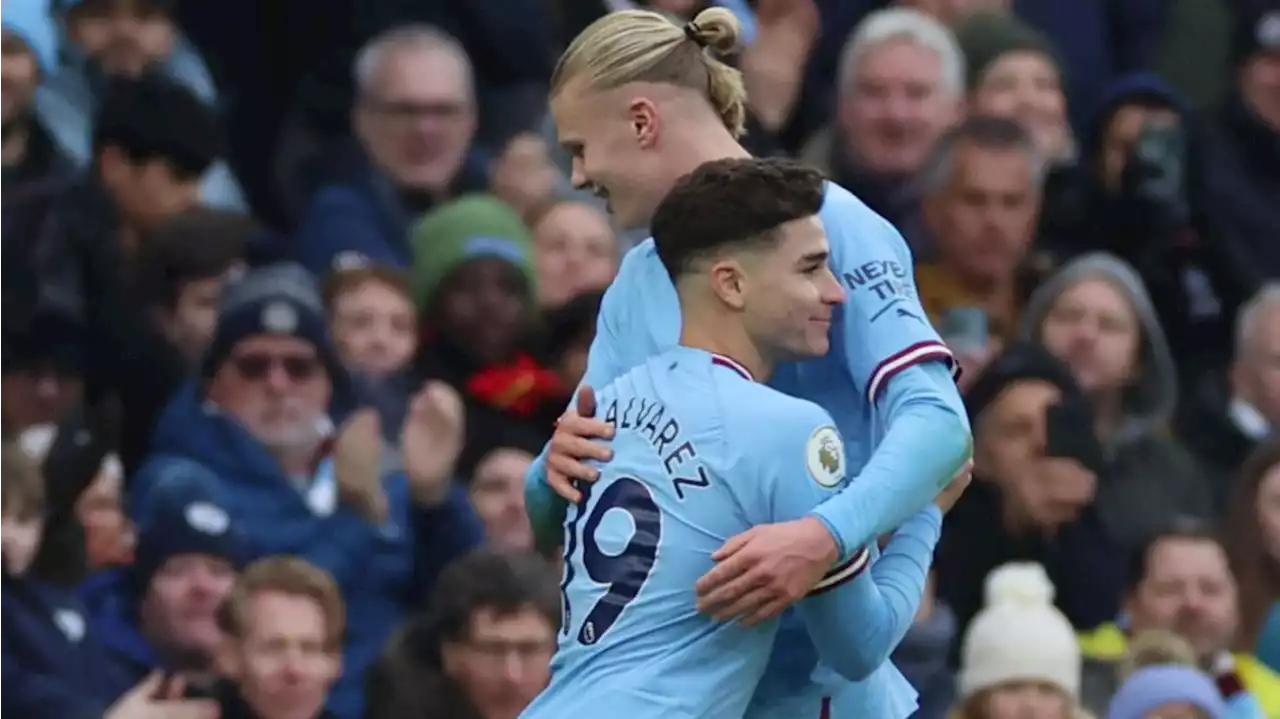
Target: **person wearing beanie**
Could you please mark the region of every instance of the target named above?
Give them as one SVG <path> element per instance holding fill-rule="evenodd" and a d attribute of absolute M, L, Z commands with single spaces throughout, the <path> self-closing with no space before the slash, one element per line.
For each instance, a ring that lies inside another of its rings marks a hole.
<path fill-rule="evenodd" d="M 530 234 L 514 209 L 489 195 L 468 195 L 445 205 L 423 217 L 414 227 L 412 238 L 414 258 L 410 284 L 423 321 L 425 342 L 417 365 L 420 375 L 442 379 L 458 389 L 477 409 L 467 430 L 483 433 L 490 420 L 503 423 L 508 418 L 546 428 L 563 407 L 565 392 L 554 371 L 542 365 L 530 350 L 537 295 Z"/>
<path fill-rule="evenodd" d="M 1212 488 L 1188 452 L 1168 434 L 1177 403 L 1178 374 L 1156 310 L 1140 276 L 1131 265 L 1112 255 L 1092 252 L 1068 263 L 1039 287 L 1030 297 L 1020 330 L 1022 339 L 1039 342 L 1070 367 L 1082 389 L 1090 396 L 1097 432 L 1106 454 L 1105 480 L 1098 488 L 1097 506 L 1110 535 L 1130 550 L 1179 515 L 1202 516 L 1214 506 Z"/>
<path fill-rule="evenodd" d="M 403 616 L 430 587 L 439 568 L 479 543 L 482 532 L 463 490 L 451 481 L 463 424 L 457 398 L 430 383 L 415 395 L 402 432 L 403 455 L 385 447 L 375 411 L 359 407 L 350 381 L 337 358 L 317 285 L 300 265 L 282 264 L 253 269 L 225 289 L 214 332 L 195 380 L 177 393 L 158 421 L 151 445 L 152 454 L 130 483 L 130 511 L 144 533 L 169 483 L 188 476 L 215 490 L 216 501 L 244 533 L 256 556 L 293 553 L 330 573 L 340 585 L 352 615 L 344 659 L 346 673 L 331 695 L 330 708 L 339 719 L 360 717 L 363 696 L 359 677 Z M 144 537 L 138 549 L 138 565 L 146 570 L 151 555 Z"/>
<path fill-rule="evenodd" d="M 1009 12 L 989 10 L 968 14 L 955 29 L 957 40 L 966 58 L 966 81 L 970 114 L 1008 117 L 1021 123 L 1031 135 L 1044 160 L 1054 164 L 1074 160 L 1075 145 L 1067 112 L 1067 100 L 1063 90 L 1062 71 L 1056 51 L 1047 37 Z"/>
<path fill-rule="evenodd" d="M 1102 528 L 1094 498 L 1101 479 L 1102 451 L 1094 434 L 1088 401 L 1065 365 L 1036 345 L 1019 343 L 995 358 L 965 395 L 974 433 L 975 481 L 948 516 L 935 561 L 938 594 L 954 610 L 961 634 L 984 604 L 983 576 L 1010 561 L 1035 561 L 1043 565 L 1054 585 L 1058 608 L 1079 628 L 1091 627 L 1114 618 L 1128 573 L 1126 558 Z M 1044 489 L 1050 482 L 1056 491 L 1051 494 Z"/>
<path fill-rule="evenodd" d="M 72 168 L 63 148 L 56 143 L 34 112 L 34 102 L 38 86 L 58 69 L 58 29 L 49 13 L 48 0 L 4 0 L 0 10 L 0 27 L 3 31 L 5 96 L 3 106 L 3 187 L 7 193 L 38 179 L 68 174 Z"/>
<path fill-rule="evenodd" d="M 1080 654 L 1073 627 L 1053 605 L 1054 588 L 1042 567 L 1034 563 L 1011 563 L 995 569 L 985 578 L 985 605 L 971 623 L 962 640 L 960 670 L 957 678 L 958 708 L 953 719 L 1013 719 L 1026 716 L 1060 719 L 1077 719 L 1087 716 L 1080 708 Z"/>
<path fill-rule="evenodd" d="M 1186 717 L 1190 719 L 1231 719 L 1237 715 L 1230 713 L 1215 685 L 1209 677 L 1195 668 L 1170 664 L 1146 666 L 1130 676 L 1113 698 L 1106 713 L 1106 719 L 1150 719 L 1154 717 Z"/>
<path fill-rule="evenodd" d="M 206 483 L 199 467 L 191 467 L 185 472 L 176 469 L 167 482 L 150 495 L 145 513 L 137 519 L 138 538 L 133 565 L 92 575 L 80 589 L 87 607 L 89 624 L 101 639 L 110 658 L 116 696 L 123 694 L 157 669 L 182 673 L 195 686 L 209 685 L 215 676 L 214 655 L 222 638 L 217 627 L 217 611 L 252 551 L 239 527 L 218 500 L 215 488 Z"/>

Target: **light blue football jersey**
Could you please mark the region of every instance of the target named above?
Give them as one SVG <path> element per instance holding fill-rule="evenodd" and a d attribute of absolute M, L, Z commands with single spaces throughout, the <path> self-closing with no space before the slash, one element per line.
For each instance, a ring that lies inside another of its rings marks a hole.
<path fill-rule="evenodd" d="M 740 719 L 770 659 L 778 622 L 753 627 L 713 620 L 695 610 L 694 582 L 714 565 L 710 555 L 729 538 L 758 524 L 798 519 L 847 483 L 844 445 L 828 413 L 812 402 L 791 397 L 758 383 L 733 359 L 679 346 L 647 361 L 597 393 L 600 413 L 616 429 L 613 459 L 601 466 L 602 478 L 582 488 L 587 498 L 566 517 L 563 624 L 549 687 L 521 716 L 536 719 L 608 714 L 634 719 Z M 834 595 L 869 562 L 865 548 L 837 565 L 797 610 L 811 630 L 857 611 Z"/>
<path fill-rule="evenodd" d="M 823 358 L 778 366 L 769 384 L 780 391 L 816 402 L 832 416 L 843 439 L 851 476 L 858 474 L 883 435 L 874 403 L 892 376 L 920 362 L 941 361 L 954 370 L 952 357 L 935 332 L 917 298 L 910 252 L 898 231 L 848 191 L 828 182 L 820 216 L 830 243 L 830 264 L 848 295 L 834 314 L 830 352 Z M 657 354 L 676 346 L 681 328 L 681 314 L 675 289 L 650 238 L 628 252 L 604 297 L 583 383 L 598 389 Z M 817 664 L 817 652 L 798 617 L 784 613 L 773 657 L 746 715 L 747 719 L 787 719 L 819 715 L 825 697 L 844 696 L 837 706 L 858 707 L 857 713 L 832 713 L 832 719 L 867 716 L 902 718 L 908 716 L 915 707 L 915 691 L 890 662 L 864 682 L 849 682 Z M 931 500 L 936 485 L 922 482 L 918 487 L 905 487 L 897 502 L 901 514 L 883 513 L 865 518 L 867 535 L 894 528 Z M 543 517 L 563 517 L 556 505 L 561 501 L 533 474 L 527 495 L 529 513 L 539 534 L 560 532 L 560 525 L 540 526 Z"/>

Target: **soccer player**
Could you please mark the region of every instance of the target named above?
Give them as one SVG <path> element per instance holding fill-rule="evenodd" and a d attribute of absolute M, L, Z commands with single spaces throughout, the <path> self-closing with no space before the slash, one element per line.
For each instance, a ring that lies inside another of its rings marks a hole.
<path fill-rule="evenodd" d="M 840 557 L 848 557 L 898 526 L 923 508 L 950 478 L 962 473 L 971 448 L 967 420 L 951 374 L 953 363 L 916 300 L 911 257 L 898 231 L 844 189 L 827 182 L 819 216 L 831 243 L 829 263 L 849 296 L 831 318 L 832 351 L 824 358 L 778 366 L 771 378 L 773 388 L 817 402 L 835 418 L 855 480 L 800 519 L 755 527 L 731 539 L 713 557 L 719 564 L 697 584 L 700 607 L 715 617 L 772 616 L 807 593 Z M 682 28 L 653 12 L 629 11 L 608 14 L 581 32 L 562 56 L 552 81 L 551 103 L 562 145 L 573 155 L 573 182 L 597 190 L 624 225 L 644 225 L 674 181 L 707 161 L 748 156 L 738 141 L 746 114 L 741 74 L 709 55 L 737 45 L 737 21 L 724 9 L 711 7 Z M 590 417 L 592 387 L 600 387 L 677 343 L 681 325 L 676 292 L 650 241 L 630 251 L 604 298 L 579 402 L 584 412 L 565 414 L 550 445 L 531 469 L 526 487 L 527 507 L 542 544 L 559 542 L 566 500 L 581 499 L 569 479 L 594 480 L 600 471 L 581 459 L 609 460 L 609 447 L 589 440 L 613 434 L 612 425 Z M 838 687 L 831 716 L 905 717 L 901 697 L 915 694 L 889 663 L 855 688 Z M 815 654 L 806 638 L 790 641 L 786 616 L 760 698 L 762 707 L 781 697 L 808 695 Z M 905 615 L 890 635 L 902 636 L 913 617 Z M 962 68 L 949 68 L 958 83 Z"/>
<path fill-rule="evenodd" d="M 693 583 L 714 564 L 710 556 L 727 538 L 756 524 L 799 519 L 847 484 L 845 446 L 829 414 L 816 404 L 761 385 L 783 361 L 825 356 L 834 311 L 845 295 L 827 264 L 829 244 L 817 215 L 824 198 L 822 174 L 785 160 L 730 159 L 707 163 L 679 182 L 657 208 L 652 227 L 656 251 L 677 290 L 683 324 L 679 345 L 648 360 L 603 389 L 599 397 L 605 420 L 615 428 L 614 455 L 566 523 L 563 627 L 550 685 L 521 716 L 536 719 L 609 714 L 631 719 L 742 718 L 772 651 L 775 620 L 760 626 L 714 620 L 696 611 Z M 941 512 L 936 508 L 913 517 L 896 533 L 878 571 L 897 580 L 900 596 L 882 595 L 876 582 L 852 580 L 869 559 L 864 549 L 842 558 L 797 609 L 824 662 L 848 678 L 860 680 L 884 661 L 875 648 L 898 612 L 918 601 L 941 526 Z"/>

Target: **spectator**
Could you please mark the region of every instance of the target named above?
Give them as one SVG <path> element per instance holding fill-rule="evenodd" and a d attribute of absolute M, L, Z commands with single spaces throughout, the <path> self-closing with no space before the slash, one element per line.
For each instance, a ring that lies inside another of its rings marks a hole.
<path fill-rule="evenodd" d="M 342 596 L 333 578 L 317 567 L 297 557 L 278 556 L 261 559 L 248 566 L 219 610 L 219 625 L 227 640 L 221 648 L 219 665 L 227 680 L 218 688 L 223 719 L 248 716 L 257 719 L 319 719 L 330 716 L 323 711 L 330 689 L 342 671 L 341 654 L 347 619 Z"/>
<path fill-rule="evenodd" d="M 116 226 L 108 229 L 120 232 L 121 243 L 127 252 L 136 249 L 142 234 L 158 229 L 165 221 L 199 204 L 199 177 L 222 152 L 225 141 L 214 114 L 185 89 L 162 78 L 146 76 L 136 80 L 115 81 L 95 119 L 94 134 L 94 175 L 116 211 Z"/>
<path fill-rule="evenodd" d="M 1269 442 L 1261 445 L 1244 465 L 1240 480 L 1233 490 L 1230 508 L 1226 518 L 1226 545 L 1233 572 L 1239 583 L 1240 609 L 1240 627 L 1235 648 L 1246 653 L 1255 653 L 1272 671 L 1280 671 L 1280 592 L 1280 445 Z"/>
<path fill-rule="evenodd" d="M 1201 670 L 1211 673 L 1223 699 L 1231 706 L 1256 705 L 1268 716 L 1275 715 L 1280 697 L 1280 679 L 1250 654 L 1230 652 L 1239 624 L 1236 581 L 1231 572 L 1223 546 L 1197 522 L 1181 519 L 1153 536 L 1137 555 L 1124 602 L 1124 625 L 1110 623 L 1080 637 L 1085 664 L 1086 705 L 1100 712 L 1110 703 L 1120 682 L 1116 666 L 1125 654 L 1128 637 L 1152 630 L 1173 631 L 1190 642 Z"/>
<path fill-rule="evenodd" d="M 369 719 L 491 719 L 516 717 L 547 684 L 560 616 L 560 602 L 554 574 L 542 559 L 532 554 L 508 554 L 493 550 L 480 550 L 448 568 L 441 577 L 427 615 L 410 622 L 391 643 L 368 679 Z"/>
<path fill-rule="evenodd" d="M 963 122 L 940 139 L 923 174 L 924 217 L 936 250 L 934 262 L 917 266 L 916 275 L 922 305 L 953 350 L 958 352 L 965 371 L 975 378 L 984 364 L 1012 341 L 1022 309 L 1016 274 L 1033 241 L 1037 217 L 1041 204 L 1044 172 L 1029 134 L 1014 121 L 976 116 Z M 977 312 L 982 319 L 978 337 L 958 337 L 954 334 L 974 332 L 956 323 L 954 313 Z"/>
<path fill-rule="evenodd" d="M 157 426 L 151 460 L 140 471 L 131 489 L 133 513 L 144 516 L 153 497 L 174 474 L 194 475 L 214 492 L 259 555 L 295 554 L 328 571 L 339 584 L 352 618 L 343 661 L 345 672 L 330 697 L 330 709 L 341 719 L 361 716 L 360 678 L 407 609 L 431 586 L 440 567 L 477 543 L 481 534 L 463 490 L 449 481 L 460 443 L 461 411 L 433 390 L 414 399 L 420 407 L 405 424 L 404 473 L 384 456 L 376 415 L 364 414 L 342 422 L 352 404 L 350 379 L 342 369 L 327 330 L 321 299 L 310 277 L 297 265 L 277 265 L 251 271 L 226 291 L 212 341 L 202 363 L 200 378 L 177 394 Z M 344 429 L 334 438 L 329 431 L 335 424 Z"/>
<path fill-rule="evenodd" d="M 325 304 L 339 359 L 360 383 L 362 396 L 378 410 L 384 436 L 389 443 L 397 444 L 408 408 L 409 398 L 416 392 L 418 381 L 410 368 L 419 340 L 418 312 L 409 291 L 405 272 L 385 266 L 361 265 L 334 270 L 327 278 L 323 288 Z"/>
<path fill-rule="evenodd" d="M 1080 719 L 1080 655 L 1070 623 L 1053 606 L 1053 587 L 1042 568 L 1035 564 L 1008 564 L 994 570 L 985 580 L 985 605 L 965 634 L 958 682 L 959 700 L 958 719 L 1007 719 L 1030 716 L 1058 719 Z"/>
<path fill-rule="evenodd" d="M 358 55 L 353 69 L 357 86 L 357 100 L 352 112 L 353 129 L 361 149 L 341 173 L 343 179 L 317 189 L 300 221 L 295 241 L 295 257 L 311 271 L 323 276 L 337 261 L 352 255 L 395 267 L 406 268 L 414 261 L 408 241 L 412 220 L 459 191 L 482 188 L 485 183 L 470 175 L 464 163 L 477 125 L 471 64 L 464 49 L 452 37 L 432 27 L 406 26 L 392 29 L 368 42 Z"/>
<path fill-rule="evenodd" d="M 493 162 L 490 171 L 490 189 L 494 195 L 515 208 L 533 227 L 535 213 L 555 201 L 554 197 L 558 190 L 567 189 L 565 180 L 552 160 L 547 142 L 536 133 L 526 132 L 512 137 L 499 157 Z"/>
<path fill-rule="evenodd" d="M 249 217 L 227 211 L 196 207 L 175 215 L 144 240 L 138 251 L 135 287 L 140 303 L 152 313 L 167 339 L 195 368 L 212 336 L 219 301 L 226 283 L 244 270 L 244 256 L 249 243 L 259 230 Z"/>
<path fill-rule="evenodd" d="M 1018 121 L 1027 131 L 1040 158 L 1050 165 L 1073 164 L 1075 157 L 1075 143 L 1067 113 L 1067 106 L 1056 51 L 1046 37 L 1005 10 L 993 10 L 968 14 L 954 32 L 966 59 L 969 112 L 975 115 L 1006 117 Z"/>
<path fill-rule="evenodd" d="M 388 376 L 404 370 L 411 359 L 417 340 L 417 315 L 403 272 L 377 266 L 359 266 L 337 270 L 329 275 L 325 287 L 325 303 L 330 315 L 331 327 L 339 357 L 348 369 L 378 377 Z"/>
<path fill-rule="evenodd" d="M 546 316 L 547 334 L 547 356 L 559 378 L 566 402 L 581 382 L 586 370 L 589 350 L 596 334 L 596 321 L 604 292 L 594 292 L 579 295 Z"/>
<path fill-rule="evenodd" d="M 176 472 L 152 496 L 146 515 L 138 518 L 139 538 L 134 565 L 92 576 L 80 589 L 87 607 L 89 624 L 104 645 L 111 669 L 113 696 L 121 695 L 156 670 L 182 675 L 190 687 L 206 692 L 213 686 L 215 653 L 221 639 L 216 620 L 217 609 L 230 592 L 237 573 L 251 552 L 240 528 L 193 475 Z"/>
<path fill-rule="evenodd" d="M 3 482 L 0 500 L 3 506 L 3 591 L 4 677 L 9 688 L 3 695 L 3 712 L 36 719 L 99 716 L 109 719 L 135 719 L 145 710 L 174 719 L 214 719 L 216 712 L 207 702 L 176 700 L 158 692 L 158 679 L 139 685 L 112 706 L 116 694 L 105 653 L 86 617 L 84 609 L 73 593 L 27 574 L 42 541 L 44 504 L 43 480 L 32 459 L 15 445 L 6 444 L 3 449 Z"/>
<path fill-rule="evenodd" d="M 478 463 L 471 476 L 469 487 L 470 499 L 482 524 L 489 544 L 501 550 L 526 551 L 533 548 L 534 540 L 531 526 L 525 512 L 524 491 L 524 478 L 535 457 L 529 451 L 515 447 L 498 447 L 488 452 Z"/>
<path fill-rule="evenodd" d="M 535 313 L 536 281 L 531 257 L 529 235 L 518 215 L 508 206 L 488 196 L 469 196 L 448 204 L 425 216 L 415 227 L 413 238 L 415 258 L 411 287 L 429 336 L 421 351 L 417 369 L 421 376 L 441 379 L 460 391 L 468 402 L 468 444 L 480 442 L 493 428 L 512 426 L 546 428 L 563 407 L 564 392 L 554 372 L 541 366 L 527 347 Z"/>
<path fill-rule="evenodd" d="M 919 221 L 919 201 L 911 184 L 939 137 L 959 119 L 964 79 L 964 58 L 949 29 L 919 11 L 897 8 L 871 13 L 858 25 L 842 50 L 837 88 L 837 106 L 832 124 L 805 146 L 801 159 L 824 170 L 832 179 L 848 189 L 891 222 L 904 234 L 916 252 L 926 259 L 932 248 L 922 243 Z"/>
<path fill-rule="evenodd" d="M 1220 694 L 1209 677 L 1196 669 L 1174 665 L 1157 665 L 1144 668 L 1132 675 L 1120 688 L 1107 710 L 1106 719 L 1147 719 L 1153 716 L 1189 716 L 1207 719 L 1226 719 L 1230 716 Z"/>
<path fill-rule="evenodd" d="M 1215 119 L 1212 132 L 1211 161 L 1214 165 L 1212 180 L 1208 185 L 1209 206 L 1224 235 L 1239 245 L 1241 266 L 1251 269 L 1254 278 L 1274 278 L 1280 275 L 1280 252 L 1275 247 L 1274 238 L 1280 234 L 1280 209 L 1274 200 L 1280 190 L 1280 107 L 1280 5 L 1274 2 L 1242 3 L 1232 42 L 1233 77 L 1229 97 Z"/>
<path fill-rule="evenodd" d="M 599 291 L 607 287 L 616 273 L 620 256 L 617 238 L 607 217 L 593 205 L 573 200 L 558 200 L 535 212 L 528 223 L 532 231 L 533 251 L 539 293 L 538 302 L 543 309 L 553 309 L 563 305 L 584 292 Z"/>
<path fill-rule="evenodd" d="M 5 91 L 2 103 L 2 118 L 4 130 L 2 153 L 3 165 L 3 187 L 9 193 L 35 181 L 63 176 L 70 171 L 70 164 L 63 151 L 33 111 L 33 104 L 38 85 L 57 69 L 58 30 L 45 9 L 45 0 L 6 1 L 0 25 L 3 31 L 3 45 L 0 49 L 4 57 L 2 69 Z"/>
<path fill-rule="evenodd" d="M 89 484 L 75 499 L 75 518 L 84 531 L 86 569 L 91 572 L 131 564 L 133 557 L 134 546 L 136 539 L 134 530 L 123 509 L 123 467 L 116 455 L 108 454 L 98 464 Z M 37 464 L 44 465 L 60 429 L 51 425 L 38 425 L 23 432 L 19 438 L 21 449 Z"/>
<path fill-rule="evenodd" d="M 1183 384 L 1194 384 L 1205 371 L 1215 372 L 1226 364 L 1234 311 L 1258 285 L 1256 270 L 1241 260 L 1237 239 L 1223 233 L 1209 215 L 1205 187 L 1218 181 L 1206 175 L 1198 156 L 1201 144 L 1183 99 L 1162 79 L 1145 74 L 1122 77 L 1111 83 L 1091 129 L 1080 146 L 1079 197 L 1069 215 L 1059 211 L 1056 226 L 1046 228 L 1060 262 L 1093 249 L 1112 253 L 1131 264 L 1143 280 L 1173 351 L 1179 358 Z"/>
<path fill-rule="evenodd" d="M 1037 289 L 1029 301 L 1022 325 L 1022 336 L 1039 342 L 1069 365 L 1079 384 L 1090 397 L 1096 420 L 1096 431 L 1106 453 L 1105 482 L 1098 487 L 1098 510 L 1110 535 L 1124 547 L 1133 548 L 1176 515 L 1205 513 L 1210 505 L 1210 485 L 1187 452 L 1167 435 L 1177 402 L 1177 373 L 1150 299 L 1140 279 L 1126 263 L 1109 255 L 1093 254 L 1072 261 Z"/>
<path fill-rule="evenodd" d="M 174 0 L 74 0 L 60 4 L 64 11 L 65 37 L 69 40 L 68 59 L 37 92 L 36 111 L 59 144 L 79 166 L 92 166 L 96 150 L 94 119 L 105 99 L 103 78 L 138 78 L 151 72 L 167 80 L 213 109 L 217 100 L 216 88 L 202 58 L 176 27 L 173 18 Z M 200 197 L 205 204 L 231 209 L 244 209 L 245 202 L 238 184 L 225 163 L 218 161 L 200 170 Z"/>
<path fill-rule="evenodd" d="M 1182 413 L 1181 434 L 1189 448 L 1212 474 L 1215 506 L 1218 513 L 1225 512 L 1240 466 L 1252 451 L 1280 425 L 1280 283 L 1268 284 L 1243 307 L 1237 318 L 1233 361 L 1226 382 L 1206 382 L 1197 400 Z"/>
<path fill-rule="evenodd" d="M 955 611 L 960 633 L 983 604 L 983 577 L 1004 563 L 1031 561 L 1043 565 L 1056 587 L 1057 604 L 1073 625 L 1088 629 L 1115 616 L 1124 582 L 1123 556 L 1102 526 L 1094 498 L 1101 481 L 1097 473 L 1101 451 L 1094 436 L 1087 402 L 1067 369 L 1036 346 L 1015 346 L 994 361 L 966 395 L 974 433 L 975 481 L 947 517 L 936 556 L 937 594 Z"/>
<path fill-rule="evenodd" d="M 5 319 L 2 361 L 0 365 L 0 429 L 6 438 L 12 437 L 33 426 L 54 423 L 82 400 L 87 349 L 84 341 L 82 328 L 74 317 L 46 316 L 30 318 L 28 327 L 19 330 L 12 318 Z"/>

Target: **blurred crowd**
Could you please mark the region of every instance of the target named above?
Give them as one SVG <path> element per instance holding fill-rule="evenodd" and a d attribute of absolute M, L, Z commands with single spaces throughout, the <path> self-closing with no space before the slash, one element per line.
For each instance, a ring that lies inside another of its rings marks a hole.
<path fill-rule="evenodd" d="M 513 719 L 547 682 L 560 617 L 557 558 L 536 555 L 523 497 L 524 476 L 583 374 L 601 295 L 637 232 L 617 229 L 597 196 L 573 187 L 547 111 L 547 82 L 564 43 L 603 13 L 641 6 L 690 20 L 706 0 L 218 0 L 2 0 L 3 363 L 3 710 L 18 718 Z M 746 42 L 735 58 L 749 88 L 748 148 L 813 163 L 899 227 L 914 253 L 920 301 L 966 370 L 962 382 L 975 436 L 975 482 L 946 519 L 926 599 L 894 660 L 921 694 L 921 719 L 1280 717 L 1280 158 L 1280 3 L 1262 0 L 717 0 L 740 17 Z"/>

